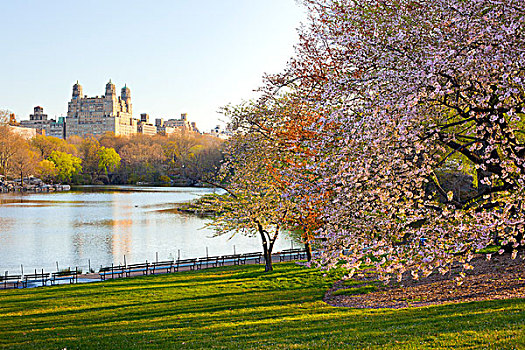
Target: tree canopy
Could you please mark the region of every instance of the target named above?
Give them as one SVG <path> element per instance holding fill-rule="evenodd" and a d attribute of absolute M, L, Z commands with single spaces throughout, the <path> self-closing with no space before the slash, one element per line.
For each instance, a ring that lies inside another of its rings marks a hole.
<path fill-rule="evenodd" d="M 102 146 L 97 152 L 99 159 L 98 165 L 98 169 L 103 172 L 107 175 L 109 172 L 117 170 L 120 165 L 121 158 L 119 154 L 112 148 L 107 148 Z"/>
<path fill-rule="evenodd" d="M 68 182 L 71 180 L 72 176 L 78 174 L 82 169 L 82 165 L 81 167 L 82 160 L 79 158 L 67 153 L 59 151 L 53 151 L 49 157 L 48 160 L 54 163 L 55 167 L 57 171 L 57 179 L 62 182 Z"/>
<path fill-rule="evenodd" d="M 494 243 L 517 254 L 519 248 L 525 246 L 524 231 L 525 130 L 523 123 L 525 64 L 524 10 L 521 2 L 512 0 L 436 1 L 394 0 L 390 1 L 304 0 L 310 19 L 302 28 L 296 54 L 283 73 L 266 76 L 261 98 L 246 109 L 230 113 L 232 130 L 240 135 L 257 134 L 244 154 L 258 149 L 258 157 L 284 184 L 281 196 L 295 207 L 290 224 L 308 221 L 308 240 L 315 239 L 320 252 L 319 263 L 326 266 L 342 265 L 354 270 L 363 263 L 374 264 L 378 271 L 386 274 L 410 272 L 416 277 L 429 274 L 436 268 L 445 273 L 455 261 L 467 268 L 475 252 Z M 263 140 L 279 153 L 280 163 L 272 162 L 276 155 L 261 144 Z M 229 157 L 233 161 L 243 157 L 238 154 Z"/>

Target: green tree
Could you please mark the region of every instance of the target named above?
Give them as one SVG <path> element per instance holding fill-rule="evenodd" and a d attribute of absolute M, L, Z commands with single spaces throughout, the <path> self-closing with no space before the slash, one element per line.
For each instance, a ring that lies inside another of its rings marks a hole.
<path fill-rule="evenodd" d="M 102 146 L 98 151 L 99 162 L 98 163 L 98 169 L 104 172 L 107 176 L 108 172 L 114 171 L 119 168 L 121 159 L 120 155 L 112 148 L 107 148 Z"/>
<path fill-rule="evenodd" d="M 59 151 L 53 151 L 48 159 L 54 163 L 56 167 L 58 172 L 57 176 L 57 180 L 60 181 L 69 182 L 72 176 L 78 174 L 82 171 L 82 160 L 79 158 L 67 153 Z"/>

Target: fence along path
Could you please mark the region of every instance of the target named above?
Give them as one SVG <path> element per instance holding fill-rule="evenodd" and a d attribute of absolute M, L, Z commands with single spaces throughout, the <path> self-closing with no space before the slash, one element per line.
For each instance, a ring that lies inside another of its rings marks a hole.
<path fill-rule="evenodd" d="M 210 256 L 198 258 L 170 260 L 118 265 L 113 264 L 109 266 L 101 267 L 98 273 L 93 273 L 81 274 L 77 268 L 58 271 L 50 273 L 43 270 L 28 274 L 10 275 L 6 270 L 4 275 L 0 275 L 0 285 L 2 289 L 13 288 L 26 288 L 60 284 L 87 283 L 102 280 L 166 273 L 172 273 L 181 271 L 196 270 L 224 266 L 252 264 L 260 264 L 264 263 L 264 258 L 263 253 L 259 252 L 250 253 L 216 256 Z M 275 252 L 272 256 L 274 262 L 280 262 L 306 259 L 306 251 L 303 249 L 287 249 L 280 252 Z"/>

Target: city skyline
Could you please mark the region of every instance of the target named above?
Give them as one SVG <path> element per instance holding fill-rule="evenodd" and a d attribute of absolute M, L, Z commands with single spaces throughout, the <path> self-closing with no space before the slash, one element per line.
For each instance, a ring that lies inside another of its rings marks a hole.
<path fill-rule="evenodd" d="M 292 0 L 271 0 L 259 3 L 231 0 L 218 3 L 211 1 L 156 2 L 155 7 L 136 1 L 94 2 L 73 4 L 64 1 L 40 2 L 33 1 L 5 3 L 3 9 L 6 19 L 0 26 L 6 36 L 0 39 L 8 50 L 2 55 L 0 69 L 3 83 L 0 87 L 0 108 L 14 112 L 19 120 L 28 120 L 35 106 L 43 106 L 51 118 L 65 116 L 72 86 L 77 80 L 84 86 L 84 94 L 90 96 L 101 95 L 101 87 L 110 79 L 116 83 L 118 90 L 126 84 L 133 92 L 134 118 L 139 118 L 141 113 L 147 113 L 155 118 L 175 117 L 185 112 L 204 130 L 213 128 L 222 116 L 216 112 L 221 106 L 256 97 L 252 91 L 261 85 L 263 74 L 280 72 L 293 54 L 293 46 L 298 38 L 296 29 L 304 19 L 303 9 Z"/>

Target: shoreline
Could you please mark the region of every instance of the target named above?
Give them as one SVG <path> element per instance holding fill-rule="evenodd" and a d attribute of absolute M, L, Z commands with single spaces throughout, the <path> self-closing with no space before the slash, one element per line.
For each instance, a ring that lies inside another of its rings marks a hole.
<path fill-rule="evenodd" d="M 55 185 L 33 186 L 29 186 L 23 185 L 25 186 L 15 185 L 16 186 L 5 185 L 1 184 L 0 187 L 0 193 L 24 192 L 37 193 L 61 192 L 70 191 L 72 187 L 69 185 Z"/>

